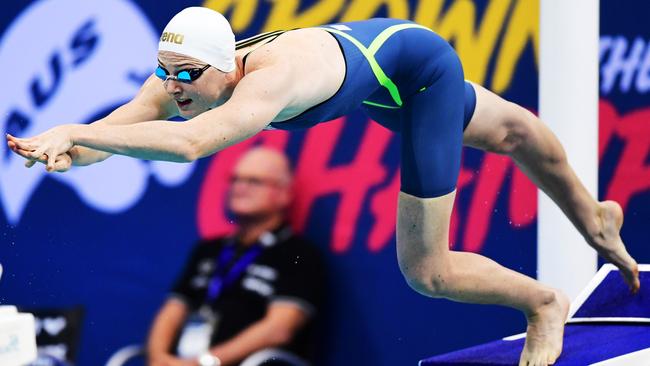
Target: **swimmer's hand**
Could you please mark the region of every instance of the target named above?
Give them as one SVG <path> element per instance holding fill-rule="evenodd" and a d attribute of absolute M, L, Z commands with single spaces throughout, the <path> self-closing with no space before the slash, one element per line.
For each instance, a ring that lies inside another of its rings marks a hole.
<path fill-rule="evenodd" d="M 62 125 L 51 129 L 37 136 L 29 138 L 18 138 L 8 134 L 6 135 L 8 145 L 11 150 L 28 160 L 24 166 L 31 167 L 37 162 L 45 163 L 47 172 L 63 171 L 67 171 L 72 164 L 72 156 L 69 152 L 73 146 L 72 140 L 70 136 L 70 129 L 72 125 Z"/>
<path fill-rule="evenodd" d="M 25 161 L 25 167 L 30 168 L 38 163 L 46 164 L 48 159 L 47 155 L 43 154 L 40 158 L 36 159 L 31 159 L 31 155 L 32 151 L 30 151 L 19 149 L 15 142 L 8 140 L 7 144 L 12 151 L 24 158 L 28 160 Z M 69 151 L 56 157 L 54 168 L 53 172 L 66 172 L 72 167 L 73 163 L 73 148 Z"/>

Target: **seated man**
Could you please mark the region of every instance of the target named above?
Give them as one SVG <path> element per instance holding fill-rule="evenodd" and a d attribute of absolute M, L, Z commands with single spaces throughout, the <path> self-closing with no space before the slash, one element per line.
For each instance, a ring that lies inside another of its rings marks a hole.
<path fill-rule="evenodd" d="M 149 366 L 196 365 L 309 365 L 313 343 L 313 318 L 320 304 L 323 292 L 324 272 L 316 249 L 292 233 L 286 222 L 286 211 L 291 199 L 291 176 L 288 162 L 285 156 L 276 151 L 264 148 L 255 148 L 243 156 L 236 166 L 232 177 L 228 206 L 238 225 L 235 235 L 203 241 L 194 249 L 184 271 L 173 288 L 171 295 L 155 318 L 147 344 Z M 196 348 L 202 337 L 209 340 L 209 349 L 197 357 L 181 358 L 172 351 L 177 342 L 180 355 L 188 345 Z"/>

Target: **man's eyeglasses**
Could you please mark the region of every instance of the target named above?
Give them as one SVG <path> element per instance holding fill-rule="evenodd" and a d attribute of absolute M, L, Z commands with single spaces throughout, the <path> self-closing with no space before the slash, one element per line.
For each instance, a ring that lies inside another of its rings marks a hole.
<path fill-rule="evenodd" d="M 250 176 L 242 176 L 234 175 L 230 177 L 230 185 L 239 184 L 243 184 L 254 187 L 271 186 L 281 186 L 280 182 L 274 179 L 270 179 L 266 178 Z"/>
<path fill-rule="evenodd" d="M 170 79 L 179 81 L 185 83 L 190 83 L 198 79 L 202 74 L 206 70 L 211 66 L 208 64 L 201 68 L 195 68 L 187 69 L 179 71 L 176 75 L 171 75 L 166 69 L 159 65 L 155 71 L 155 75 L 159 78 L 164 82 Z"/>

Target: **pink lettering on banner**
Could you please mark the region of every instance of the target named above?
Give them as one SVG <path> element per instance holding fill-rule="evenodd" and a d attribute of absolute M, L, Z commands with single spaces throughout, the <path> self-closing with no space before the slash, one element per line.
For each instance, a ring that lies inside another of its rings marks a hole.
<path fill-rule="evenodd" d="M 398 168 L 388 180 L 387 171 L 381 161 L 393 136 L 391 132 L 375 123 L 369 123 L 352 161 L 346 165 L 329 166 L 332 155 L 338 143 L 346 118 L 341 118 L 310 129 L 306 134 L 295 170 L 296 195 L 291 220 L 298 232 L 303 231 L 315 203 L 319 198 L 333 194 L 338 195 L 339 201 L 333 215 L 331 250 L 336 253 L 343 253 L 349 250 L 355 235 L 358 221 L 363 212 L 364 202 L 369 201 L 369 212 L 373 219 L 367 241 L 367 249 L 372 252 L 379 252 L 394 239 L 400 177 Z M 476 187 L 472 192 L 469 215 L 464 215 L 456 206 L 452 214 L 450 233 L 450 247 L 473 251 L 480 251 L 487 235 L 497 198 L 507 175 L 514 166 L 508 159 L 497 155 L 486 154 L 481 167 L 476 173 L 463 167 L 460 172 L 457 187 L 458 197 L 464 189 L 473 183 Z M 224 210 L 228 188 L 228 178 L 238 158 L 247 150 L 256 145 L 270 146 L 282 150 L 286 150 L 289 134 L 282 131 L 265 132 L 222 151 L 211 160 L 201 187 L 198 205 L 198 226 L 201 237 L 209 237 L 231 233 L 234 227 L 229 221 Z M 535 187 L 515 168 L 510 193 L 512 197 L 509 208 L 509 216 L 513 226 L 526 226 L 534 220 L 536 211 Z M 459 229 L 465 221 L 464 244 L 459 244 Z M 367 192 L 387 181 L 386 186 L 369 197 Z"/>
<path fill-rule="evenodd" d="M 509 167 L 509 160 L 505 157 L 493 154 L 485 154 L 476 182 L 476 187 L 470 201 L 470 207 L 467 216 L 467 223 L 464 240 L 464 249 L 473 252 L 480 252 L 487 234 L 493 214 L 494 208 Z"/>
<path fill-rule="evenodd" d="M 366 201 L 372 221 L 367 239 L 367 249 L 371 252 L 379 252 L 394 240 L 400 176 L 398 167 L 390 178 L 381 161 L 394 134 L 375 123 L 369 123 L 351 163 L 330 166 L 332 155 L 339 142 L 346 119 L 341 118 L 312 128 L 307 131 L 296 165 L 295 173 L 296 195 L 291 220 L 298 232 L 303 232 L 317 199 L 330 195 L 338 195 L 338 202 L 333 217 L 331 250 L 336 253 L 344 253 L 350 250 Z M 478 171 L 461 168 L 457 186 L 457 197 L 461 196 L 464 190 L 468 189 L 470 205 L 469 213 L 464 213 L 456 206 L 452 214 L 450 232 L 450 248 L 480 252 L 488 235 L 498 196 L 503 189 L 508 174 L 512 172 L 510 188 L 507 192 L 510 198 L 507 215 L 513 227 L 528 226 L 536 218 L 536 188 L 514 165 L 508 158 L 487 153 Z M 286 150 L 289 134 L 282 131 L 265 132 L 220 152 L 211 161 L 201 188 L 198 206 L 198 218 L 199 232 L 203 238 L 232 232 L 233 225 L 229 222 L 224 209 L 228 185 L 228 177 L 238 158 L 248 149 L 256 145 L 271 146 L 281 150 Z M 369 196 L 370 190 L 384 183 L 384 187 Z"/>
<path fill-rule="evenodd" d="M 333 217 L 331 250 L 336 253 L 345 253 L 350 249 L 366 202 L 372 221 L 367 239 L 367 249 L 371 252 L 379 252 L 394 240 L 400 176 L 397 168 L 390 178 L 381 161 L 393 137 L 392 133 L 375 123 L 369 123 L 351 163 L 330 166 L 330 161 L 339 141 L 346 119 L 340 118 L 308 130 L 295 168 L 296 198 L 292 213 L 292 221 L 298 231 L 303 231 L 316 201 L 324 196 L 338 195 L 338 202 Z M 490 231 L 491 224 L 495 217 L 505 217 L 512 228 L 528 227 L 537 217 L 537 189 L 509 158 L 493 154 L 485 154 L 478 170 L 461 169 L 457 187 L 457 198 L 468 194 L 469 206 L 467 212 L 462 212 L 457 204 L 452 214 L 450 233 L 450 248 L 478 252 L 482 250 Z M 616 200 L 625 208 L 634 195 L 650 189 L 650 167 L 646 162 L 650 153 L 650 108 L 619 116 L 610 102 L 600 101 L 600 127 L 599 158 L 603 157 L 611 140 L 617 137 L 623 144 L 621 155 L 605 195 L 606 199 Z M 224 211 L 229 174 L 240 155 L 251 147 L 258 144 L 286 150 L 289 134 L 280 130 L 264 133 L 218 153 L 211 161 L 201 188 L 198 206 L 198 231 L 203 238 L 233 231 Z M 507 200 L 507 211 L 502 215 L 495 215 L 498 197 L 504 193 Z M 384 185 L 370 197 L 370 189 Z"/>
<path fill-rule="evenodd" d="M 335 212 L 331 248 L 336 253 L 342 253 L 350 248 L 368 191 L 386 179 L 387 173 L 381 161 L 393 134 L 376 123 L 369 123 L 352 162 L 346 165 L 328 166 L 345 121 L 345 117 L 310 129 L 307 135 L 295 171 L 298 187 L 292 221 L 298 231 L 303 230 L 314 202 L 320 197 L 336 193 L 340 200 Z M 299 184 L 307 179 L 308 184 Z"/>
<path fill-rule="evenodd" d="M 513 167 L 512 184 L 510 194 L 508 216 L 510 220 L 509 224 L 516 228 L 524 227 L 533 223 L 537 216 L 537 188 L 527 176 L 511 162 Z"/>
<path fill-rule="evenodd" d="M 368 239 L 368 249 L 372 252 L 377 252 L 384 248 L 394 237 L 397 213 L 397 202 L 400 180 L 400 176 L 399 171 L 396 171 L 389 185 L 382 190 L 378 192 L 372 197 L 370 209 L 373 216 L 374 220 Z M 450 244 L 450 249 L 456 247 L 459 223 L 460 222 L 458 209 L 455 205 L 451 218 L 449 238 Z M 459 192 L 472 181 L 474 175 L 470 169 L 461 168 L 457 184 L 457 192 Z M 459 194 L 455 197 L 458 201 Z"/>
<path fill-rule="evenodd" d="M 475 181 L 475 188 L 471 196 L 469 211 L 466 215 L 466 223 L 462 250 L 480 253 L 483 247 L 491 226 L 491 222 L 497 211 L 496 205 L 499 195 L 504 193 L 509 201 L 507 216 L 511 226 L 516 227 L 526 226 L 534 221 L 537 211 L 537 203 L 536 188 L 532 182 L 518 169 L 510 158 L 496 154 L 486 153 Z M 506 179 L 510 173 L 511 177 L 509 189 L 504 191 Z"/>
<path fill-rule="evenodd" d="M 368 239 L 368 249 L 372 252 L 377 252 L 384 248 L 387 243 L 394 238 L 397 212 L 397 200 L 400 184 L 400 175 L 398 169 L 393 176 L 389 184 L 383 189 L 379 191 L 371 198 L 370 209 L 374 222 L 371 228 Z"/>
<path fill-rule="evenodd" d="M 650 165 L 646 163 L 650 153 L 650 108 L 643 109 L 620 116 L 609 101 L 601 100 L 600 105 L 600 130 L 599 153 L 602 158 L 611 140 L 615 137 L 622 140 L 623 148 L 613 175 L 605 191 L 605 199 L 617 201 L 625 210 L 633 196 L 650 189 Z"/>
<path fill-rule="evenodd" d="M 601 161 L 607 149 L 609 142 L 614 134 L 618 118 L 617 112 L 612 104 L 602 99 L 599 102 L 599 143 L 598 147 L 599 161 Z"/>

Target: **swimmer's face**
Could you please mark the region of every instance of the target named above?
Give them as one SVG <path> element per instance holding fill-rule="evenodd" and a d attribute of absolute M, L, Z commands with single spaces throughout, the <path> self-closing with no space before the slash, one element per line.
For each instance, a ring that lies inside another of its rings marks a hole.
<path fill-rule="evenodd" d="M 192 118 L 212 108 L 214 108 L 224 103 L 230 95 L 229 80 L 229 75 L 213 67 L 208 67 L 198 78 L 188 83 L 170 79 L 162 83 L 166 91 L 173 99 L 179 111 L 180 116 L 184 118 Z M 163 67 L 170 75 L 178 75 L 179 72 L 192 69 L 203 69 L 207 64 L 191 57 L 168 51 L 158 51 L 158 60 L 159 66 Z"/>

